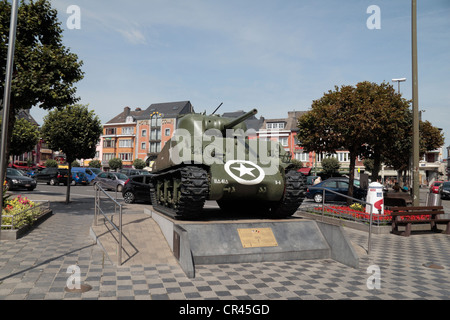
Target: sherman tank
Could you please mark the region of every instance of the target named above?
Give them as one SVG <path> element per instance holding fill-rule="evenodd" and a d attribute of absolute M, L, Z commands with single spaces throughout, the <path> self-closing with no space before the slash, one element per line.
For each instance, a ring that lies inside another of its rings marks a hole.
<path fill-rule="evenodd" d="M 151 198 L 154 209 L 175 218 L 199 218 L 207 210 L 202 210 L 206 200 L 216 200 L 223 212 L 241 212 L 262 214 L 270 218 L 283 218 L 293 215 L 304 200 L 306 180 L 303 174 L 294 169 L 290 161 L 290 155 L 277 142 L 258 138 L 255 130 L 248 130 L 244 121 L 256 114 L 258 110 L 254 109 L 240 117 L 232 118 L 195 113 L 187 114 L 178 120 L 178 126 L 172 138 L 167 142 L 155 161 L 152 169 Z"/>

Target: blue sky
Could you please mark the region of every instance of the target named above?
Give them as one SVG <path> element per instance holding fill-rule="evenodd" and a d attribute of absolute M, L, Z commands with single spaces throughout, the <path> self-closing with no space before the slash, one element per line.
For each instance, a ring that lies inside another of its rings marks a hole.
<path fill-rule="evenodd" d="M 197 112 L 211 112 L 223 101 L 220 113 L 258 108 L 259 115 L 268 118 L 286 117 L 288 111 L 309 111 L 312 102 L 337 85 L 354 85 L 360 81 L 391 82 L 393 78 L 406 77 L 407 81 L 401 84 L 401 92 L 409 100 L 412 96 L 411 38 L 411 0 L 226 0 L 108 0 L 52 0 L 53 7 L 57 9 L 64 29 L 64 43 L 84 61 L 85 77 L 77 86 L 81 102 L 90 106 L 104 123 L 123 111 L 124 106 L 147 108 L 151 103 L 190 100 Z M 450 143 L 450 0 L 418 0 L 419 109 L 424 110 L 423 119 L 444 130 L 447 147 Z M 69 29 L 66 24 L 71 15 L 66 12 L 70 4 L 80 7 L 80 29 Z M 371 14 L 366 11 L 371 4 L 380 7 L 380 29 L 369 29 L 366 23 Z M 40 124 L 45 113 L 34 107 L 32 114 Z"/>

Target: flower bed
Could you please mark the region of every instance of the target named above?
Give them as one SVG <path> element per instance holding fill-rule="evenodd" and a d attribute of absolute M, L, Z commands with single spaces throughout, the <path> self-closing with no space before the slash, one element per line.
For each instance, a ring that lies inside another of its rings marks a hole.
<path fill-rule="evenodd" d="M 361 206 L 356 206 L 352 205 L 351 207 L 345 206 L 337 206 L 334 205 L 330 206 L 324 206 L 323 210 L 323 214 L 327 216 L 331 216 L 336 218 L 368 223 L 370 222 L 370 214 L 363 211 L 365 209 Z M 391 211 L 386 209 L 383 214 L 377 214 L 375 212 L 372 216 L 372 222 L 376 225 L 385 225 L 390 224 L 392 220 Z M 425 220 L 431 217 L 428 215 L 423 215 L 421 216 L 402 216 L 401 219 L 404 220 Z M 321 215 L 322 213 L 322 206 L 315 206 L 306 211 L 308 212 Z"/>
<path fill-rule="evenodd" d="M 13 199 L 9 199 L 4 202 L 5 207 L 2 211 L 2 222 L 1 220 L 2 229 L 19 229 L 24 226 L 33 224 L 41 213 L 41 206 L 37 205 L 32 201 L 25 197 L 20 195 Z"/>

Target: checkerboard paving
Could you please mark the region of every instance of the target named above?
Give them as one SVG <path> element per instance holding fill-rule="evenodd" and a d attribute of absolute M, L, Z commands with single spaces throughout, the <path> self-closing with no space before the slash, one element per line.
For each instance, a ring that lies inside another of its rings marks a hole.
<path fill-rule="evenodd" d="M 61 299 L 140 300 L 293 300 L 301 299 L 310 300 L 345 299 L 353 300 L 400 299 L 450 299 L 450 237 L 444 234 L 416 233 L 407 238 L 390 234 L 372 235 L 372 253 L 366 254 L 368 233 L 344 228 L 360 257 L 359 268 L 351 268 L 330 259 L 274 262 L 207 265 L 196 266 L 196 276 L 192 280 L 186 276 L 178 264 L 158 261 L 116 266 L 88 234 L 92 224 L 93 214 L 67 213 L 57 213 L 18 241 L 0 241 L 0 299 L 33 300 Z M 69 275 L 66 269 L 72 265 L 79 265 L 81 283 L 90 285 L 92 289 L 86 292 L 67 292 L 65 288 Z M 367 284 L 368 279 L 375 274 L 367 269 L 373 265 L 378 266 L 380 273 L 380 288 L 370 289 Z M 429 264 L 442 267 L 445 269 L 429 268 Z"/>

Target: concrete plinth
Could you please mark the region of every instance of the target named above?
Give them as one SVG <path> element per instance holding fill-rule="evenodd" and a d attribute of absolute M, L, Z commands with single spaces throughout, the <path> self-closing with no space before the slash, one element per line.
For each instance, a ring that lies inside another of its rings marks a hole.
<path fill-rule="evenodd" d="M 172 219 L 150 209 L 148 213 L 158 223 L 171 249 L 188 277 L 195 278 L 195 265 L 210 264 L 300 260 L 319 259 L 333 259 L 352 267 L 357 267 L 359 262 L 358 256 L 347 238 L 341 227 L 311 220 L 296 218 L 277 220 L 270 220 L 198 221 L 181 221 Z"/>

